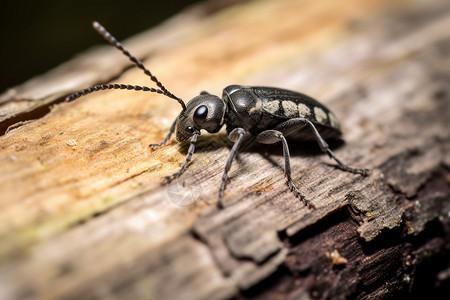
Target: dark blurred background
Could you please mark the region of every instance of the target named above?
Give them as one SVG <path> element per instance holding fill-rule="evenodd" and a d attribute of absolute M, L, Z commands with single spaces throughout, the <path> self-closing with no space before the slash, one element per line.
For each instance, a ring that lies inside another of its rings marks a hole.
<path fill-rule="evenodd" d="M 76 54 L 94 45 L 103 43 L 102 39 L 96 34 L 91 25 L 94 19 L 101 23 L 120 40 L 121 40 L 157 25 L 187 7 L 201 0 L 138 1 L 134 0 L 120 1 L 108 1 L 104 0 L 96 1 L 65 1 L 57 0 L 35 1 L 15 1 L 1 0 L 0 5 L 1 44 L 0 49 L 0 93 L 35 76 L 45 72 L 69 59 Z"/>

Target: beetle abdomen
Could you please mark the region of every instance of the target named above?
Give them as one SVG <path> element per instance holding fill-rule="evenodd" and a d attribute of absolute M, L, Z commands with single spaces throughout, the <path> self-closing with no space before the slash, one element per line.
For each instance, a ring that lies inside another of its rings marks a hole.
<path fill-rule="evenodd" d="M 288 90 L 270 87 L 253 87 L 253 91 L 262 102 L 262 108 L 263 112 L 282 119 L 305 118 L 316 124 L 318 124 L 340 130 L 340 125 L 338 120 L 334 114 L 329 109 L 319 102 L 309 96 L 296 92 Z"/>

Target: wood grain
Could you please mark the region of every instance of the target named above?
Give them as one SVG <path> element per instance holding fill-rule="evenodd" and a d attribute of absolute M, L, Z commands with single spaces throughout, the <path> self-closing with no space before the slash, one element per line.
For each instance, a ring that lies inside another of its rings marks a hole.
<path fill-rule="evenodd" d="M 0 299 L 283 299 L 390 298 L 401 295 L 420 295 L 421 290 L 438 295 L 450 281 L 450 163 L 449 98 L 450 6 L 447 0 L 363 1 L 266 0 L 238 2 L 213 1 L 197 5 L 153 29 L 124 42 L 174 94 L 188 100 L 204 90 L 220 96 L 223 88 L 230 84 L 277 86 L 303 92 L 318 99 L 335 112 L 342 124 L 345 142 L 333 143 L 333 151 L 351 166 L 371 168 L 371 176 L 365 177 L 340 171 L 314 144 L 291 143 L 293 180 L 317 209 L 308 209 L 294 197 L 285 184 L 281 145 L 259 145 L 247 140 L 232 167 L 224 201 L 225 209 L 219 210 L 215 205 L 222 173 L 231 145 L 224 130 L 217 135 L 201 134 L 193 160 L 183 177 L 167 185 L 162 178 L 178 170 L 189 145 L 172 142 L 154 151 L 147 146 L 162 139 L 181 108 L 176 102 L 158 95 L 125 91 L 97 92 L 71 103 L 60 103 L 67 94 L 94 84 L 110 82 L 150 85 L 148 78 L 108 45 L 88 51 L 71 61 L 0 96 L 0 196 Z"/>

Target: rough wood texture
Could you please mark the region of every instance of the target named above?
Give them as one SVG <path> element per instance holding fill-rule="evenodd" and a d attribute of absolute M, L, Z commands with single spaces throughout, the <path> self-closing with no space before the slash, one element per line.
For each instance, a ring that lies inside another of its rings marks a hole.
<path fill-rule="evenodd" d="M 0 130 L 5 133 L 0 140 L 0 299 L 295 299 L 336 298 L 379 299 L 408 294 L 420 297 L 423 293 L 437 297 L 450 289 L 450 134 L 448 127 L 450 116 L 450 4 L 447 0 L 383 1 L 266 1 L 219 4 L 213 1 L 195 7 L 125 43 L 173 93 L 187 100 L 204 90 L 220 95 L 222 88 L 230 84 L 279 86 L 308 93 L 330 107 L 341 120 L 346 142 L 334 145 L 335 153 L 348 164 L 373 170 L 368 178 L 339 171 L 315 144 L 291 144 L 293 179 L 318 209 L 308 209 L 289 192 L 283 177 L 281 147 L 245 144 L 232 168 L 222 211 L 215 207 L 219 183 L 230 146 L 225 134 L 200 136 L 192 164 L 180 180 L 166 186 L 161 178 L 177 170 L 186 153 L 187 145 L 174 143 L 154 151 L 147 146 L 162 139 L 179 110 L 177 102 L 157 95 L 122 91 L 96 93 L 69 104 L 57 104 L 71 91 L 108 81 L 149 85 L 149 80 L 136 68 L 128 70 L 128 61 L 108 45 L 88 52 L 56 69 L 0 96 Z"/>

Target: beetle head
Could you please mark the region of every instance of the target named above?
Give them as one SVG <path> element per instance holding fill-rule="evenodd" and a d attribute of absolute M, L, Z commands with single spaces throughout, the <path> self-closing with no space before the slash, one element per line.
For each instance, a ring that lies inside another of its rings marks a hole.
<path fill-rule="evenodd" d="M 200 95 L 195 97 L 186 104 L 186 109 L 181 112 L 178 118 L 176 129 L 177 140 L 181 142 L 186 140 L 194 134 L 200 134 L 200 130 L 203 129 L 211 133 L 218 132 L 224 123 L 224 117 L 226 109 L 226 105 L 224 101 L 217 96 L 202 92 Z"/>

